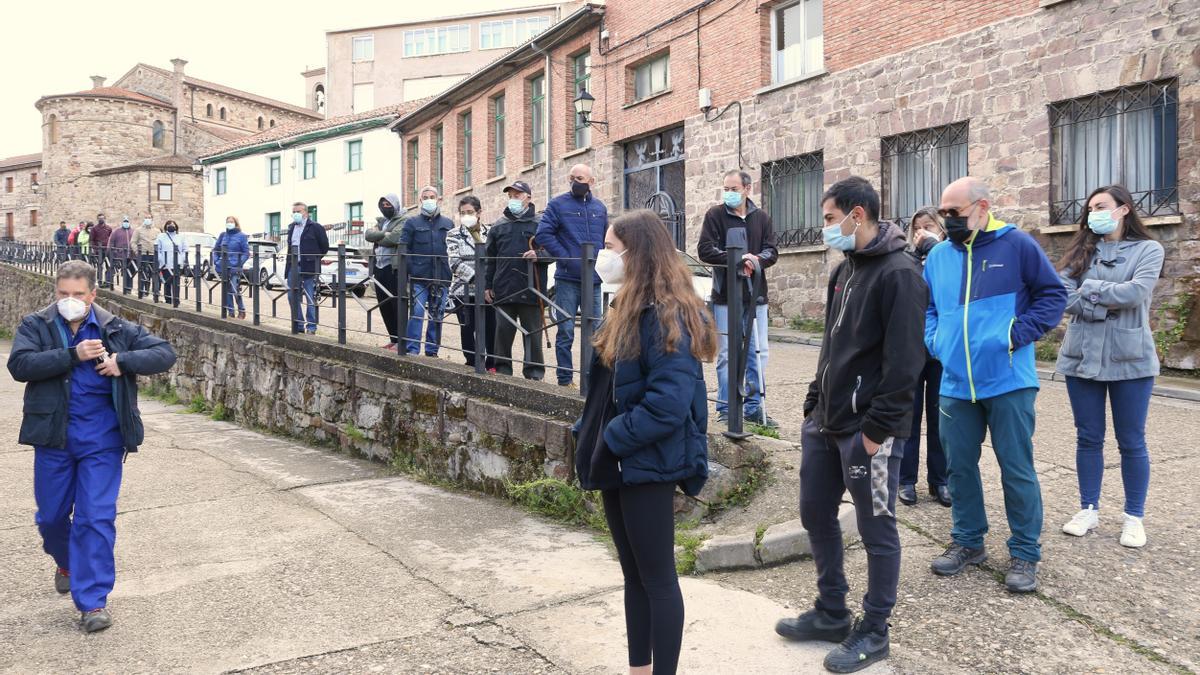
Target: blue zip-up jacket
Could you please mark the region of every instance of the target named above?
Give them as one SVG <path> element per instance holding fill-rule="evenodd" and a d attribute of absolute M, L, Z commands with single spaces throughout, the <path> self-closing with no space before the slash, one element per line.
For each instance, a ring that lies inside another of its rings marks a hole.
<path fill-rule="evenodd" d="M 944 366 L 940 395 L 974 402 L 1022 389 L 1038 387 L 1033 343 L 1060 322 L 1068 296 L 1051 262 L 1034 239 L 1025 232 L 993 218 L 986 229 L 976 233 L 966 245 L 945 240 L 934 247 L 927 257 L 924 274 L 931 295 L 926 315 L 925 342 L 927 349 Z"/>
<path fill-rule="evenodd" d="M 213 248 L 214 266 L 218 274 L 223 275 L 225 270 L 225 257 L 222 253 L 223 250 L 227 251 L 231 273 L 235 273 L 242 268 L 249 256 L 248 236 L 238 229 L 224 231 L 218 238 Z"/>
<path fill-rule="evenodd" d="M 592 243 L 596 253 L 604 247 L 604 240 L 608 224 L 608 216 L 606 206 L 590 192 L 582 198 L 576 198 L 570 191 L 552 199 L 543 212 L 535 237 L 536 243 L 557 259 L 555 277 L 557 281 L 581 283 L 581 270 L 580 261 L 583 243 Z M 594 283 L 600 284 L 599 275 L 595 275 Z"/>
<path fill-rule="evenodd" d="M 449 281 L 451 277 L 448 259 L 447 235 L 454 227 L 453 221 L 438 211 L 431 215 L 420 212 L 405 221 L 400 236 L 400 243 L 408 247 L 407 274 L 418 283 L 431 283 L 431 280 L 440 281 Z"/>

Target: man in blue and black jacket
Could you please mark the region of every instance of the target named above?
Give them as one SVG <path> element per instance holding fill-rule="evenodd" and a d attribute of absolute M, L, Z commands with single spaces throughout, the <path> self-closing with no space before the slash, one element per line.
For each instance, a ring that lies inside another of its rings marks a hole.
<path fill-rule="evenodd" d="M 982 563 L 987 557 L 983 542 L 988 528 L 978 465 L 983 438 L 988 431 L 999 464 L 1011 537 L 1007 540 L 1012 562 L 1005 582 L 1011 592 L 1031 592 L 1037 589 L 1037 565 L 1041 556 L 1042 498 L 1033 460 L 1034 405 L 1039 384 L 1035 367 L 1034 342 L 1060 322 L 1068 296 L 1051 262 L 1031 235 L 992 216 L 989 190 L 980 180 L 969 177 L 951 183 L 943 193 L 939 213 L 944 219 L 948 239 L 934 247 L 927 258 L 924 274 L 931 293 L 925 328 L 926 348 L 944 367 L 940 390 L 941 440 L 949 465 L 949 485 L 952 501 L 952 545 L 932 562 L 933 573 L 946 576 L 958 574 L 966 565 Z"/>

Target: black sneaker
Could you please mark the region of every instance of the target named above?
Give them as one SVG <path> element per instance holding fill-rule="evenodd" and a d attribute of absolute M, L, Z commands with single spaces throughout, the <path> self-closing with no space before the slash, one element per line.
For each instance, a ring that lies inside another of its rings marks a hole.
<path fill-rule="evenodd" d="M 1038 563 L 1014 557 L 1010 563 L 1010 568 L 1006 575 L 1006 586 L 1009 591 L 1015 593 L 1029 593 L 1037 590 L 1037 571 Z"/>
<path fill-rule="evenodd" d="M 951 576 L 959 574 L 968 564 L 978 565 L 987 560 L 986 550 L 982 547 L 978 549 L 970 549 L 953 543 L 947 550 L 932 561 L 931 568 L 934 573 L 941 576 Z"/>
<path fill-rule="evenodd" d="M 54 577 L 54 582 L 55 590 L 60 594 L 66 594 L 70 592 L 70 581 L 69 572 L 61 568 L 57 568 Z"/>
<path fill-rule="evenodd" d="M 814 608 L 794 618 L 786 618 L 778 621 L 775 628 L 778 635 L 793 641 L 813 641 L 840 642 L 849 636 L 853 625 L 853 617 L 848 612 L 845 617 L 840 619 L 819 608 Z"/>
<path fill-rule="evenodd" d="M 80 622 L 82 630 L 87 633 L 92 633 L 102 631 L 108 628 L 112 625 L 112 616 L 106 608 L 101 608 L 82 613 Z"/>
<path fill-rule="evenodd" d="M 861 619 L 855 625 L 853 631 L 836 647 L 827 654 L 823 665 L 828 671 L 836 673 L 852 673 L 866 668 L 888 657 L 890 650 L 890 641 L 887 631 L 878 631 L 864 625 Z"/>
<path fill-rule="evenodd" d="M 768 416 L 761 410 L 760 410 L 752 414 L 745 415 L 744 420 L 749 423 L 757 424 L 766 428 L 775 429 L 779 428 L 779 424 L 772 418 Z"/>

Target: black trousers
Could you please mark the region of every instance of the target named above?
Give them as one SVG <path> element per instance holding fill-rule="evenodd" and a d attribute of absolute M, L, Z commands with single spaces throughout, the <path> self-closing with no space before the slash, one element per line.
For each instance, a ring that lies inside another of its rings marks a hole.
<path fill-rule="evenodd" d="M 459 322 L 461 344 L 466 365 L 474 367 L 475 363 L 476 342 L 475 337 L 475 311 L 474 300 L 467 295 L 459 300 L 464 304 L 459 304 L 455 312 Z M 484 305 L 484 322 L 483 333 L 485 337 L 484 353 L 485 357 L 485 367 L 489 369 L 496 367 L 494 357 L 495 351 L 496 323 L 495 308 L 491 305 Z"/>
<path fill-rule="evenodd" d="M 396 297 L 398 293 L 398 276 L 394 265 L 385 267 L 375 267 L 374 276 L 383 287 L 390 293 L 392 297 L 386 297 L 385 293 L 377 292 L 379 300 L 379 311 L 391 343 L 395 344 L 399 343 L 398 322 L 398 302 Z"/>
<path fill-rule="evenodd" d="M 178 304 L 179 292 L 179 278 L 175 276 L 171 270 L 163 270 L 161 273 L 164 302 L 173 305 Z"/>
<path fill-rule="evenodd" d="M 653 483 L 602 491 L 605 514 L 618 555 L 624 578 L 624 601 L 628 640 L 629 665 L 635 668 L 653 663 L 653 674 L 658 675 L 676 673 L 684 625 L 684 605 L 675 566 L 674 549 L 674 501 L 675 485 L 671 483 Z"/>
<path fill-rule="evenodd" d="M 868 587 L 862 603 L 866 624 L 877 630 L 887 631 L 887 620 L 895 604 L 900 571 L 900 541 L 894 516 L 873 514 L 871 457 L 866 453 L 859 433 L 841 436 L 824 435 L 810 418 L 802 427 L 802 455 L 800 473 L 800 510 L 802 523 L 809 536 L 816 569 L 819 595 L 817 607 L 836 614 L 847 612 L 846 597 L 849 590 L 843 567 L 844 538 L 837 518 L 843 492 L 849 490 L 855 506 L 858 529 L 868 557 Z M 894 514 L 901 456 L 892 456 L 887 459 L 887 508 Z M 901 442 L 893 443 L 893 451 L 898 455 Z"/>
<path fill-rule="evenodd" d="M 150 295 L 152 291 L 156 299 L 159 291 L 159 283 L 158 276 L 156 272 L 157 262 L 156 256 L 151 254 L 142 254 L 139 259 L 140 263 L 139 286 L 139 297 Z"/>
<path fill-rule="evenodd" d="M 518 304 L 495 305 L 497 312 L 504 315 L 496 315 L 495 364 L 498 374 L 513 375 L 512 346 L 517 327 L 509 319 L 516 320 L 527 333 L 524 337 L 525 358 L 522 369 L 523 376 L 527 379 L 542 381 L 545 373 L 542 343 L 543 336 L 542 315 L 538 305 Z"/>

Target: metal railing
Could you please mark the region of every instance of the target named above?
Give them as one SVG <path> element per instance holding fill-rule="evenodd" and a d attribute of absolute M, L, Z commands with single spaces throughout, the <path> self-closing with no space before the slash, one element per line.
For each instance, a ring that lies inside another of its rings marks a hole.
<path fill-rule="evenodd" d="M 473 257 L 461 257 L 475 265 L 474 275 L 449 274 L 448 256 L 409 253 L 403 245 L 385 259 L 373 253 L 360 257 L 343 242 L 323 256 L 276 253 L 273 246 L 251 242 L 246 253 L 217 248 L 207 260 L 200 244 L 182 251 L 160 266 L 158 254 L 62 246 L 44 242 L 0 241 L 0 262 L 52 277 L 65 260 L 84 260 L 95 266 L 100 284 L 117 292 L 199 313 L 218 310 L 222 318 L 249 318 L 256 327 L 266 320 L 287 320 L 293 334 L 316 334 L 319 329 L 333 329 L 339 345 L 364 336 L 387 337 L 398 358 L 444 350 L 461 353 L 480 374 L 502 365 L 554 369 L 554 364 L 530 360 L 534 340 L 544 340 L 551 350 L 550 330 L 574 321 L 581 359 L 568 370 L 579 377 L 581 395 L 588 392 L 594 333 L 603 317 L 610 289 L 601 286 L 601 306 L 593 306 L 598 284 L 594 272 L 596 253 L 592 244 L 584 245 L 580 258 L 556 259 L 540 251 L 537 258 L 487 257 L 485 243 L 474 243 Z M 728 436 L 744 438 L 742 382 L 752 355 L 745 332 L 753 329 L 753 306 L 747 307 L 742 289 L 748 283 L 742 261 L 747 243 L 731 229 L 724 265 L 708 265 L 688 258 L 694 276 L 724 276 L 729 322 L 722 334 L 728 341 Z M 571 261 L 579 264 L 581 272 L 579 312 L 569 311 L 557 302 L 557 286 L 550 286 L 549 265 Z M 505 357 L 488 349 L 487 326 L 507 322 L 514 337 L 521 336 L 524 346 L 521 358 Z M 503 274 L 524 276 L 523 282 L 509 283 L 510 294 L 485 301 L 487 267 L 504 263 Z M 501 309 L 513 303 L 538 306 L 538 324 L 531 329 Z M 441 329 L 455 326 L 472 334 L 474 348 L 442 344 Z M 322 309 L 334 311 L 334 321 L 322 323 Z M 413 268 L 433 268 L 433 275 L 419 276 Z M 392 329 L 386 327 L 392 310 L 395 317 Z M 759 393 L 765 389 L 760 368 Z M 417 331 L 407 330 L 416 318 Z M 386 328 L 378 330 L 381 317 Z"/>

